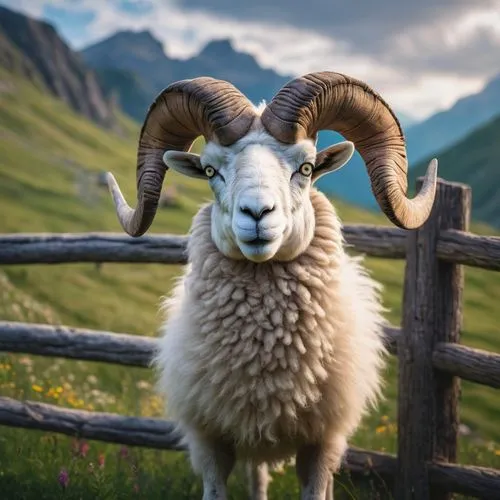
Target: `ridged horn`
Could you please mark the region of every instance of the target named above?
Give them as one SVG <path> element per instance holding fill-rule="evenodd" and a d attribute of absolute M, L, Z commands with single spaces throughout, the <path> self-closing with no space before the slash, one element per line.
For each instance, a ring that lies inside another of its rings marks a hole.
<path fill-rule="evenodd" d="M 136 237 L 145 233 L 153 222 L 157 209 L 164 178 L 167 168 L 162 160 L 166 150 L 188 151 L 195 139 L 202 135 L 207 140 L 216 140 L 222 145 L 230 145 L 245 135 L 254 121 L 256 114 L 250 101 L 230 83 L 208 77 L 201 77 L 190 80 L 184 80 L 173 83 L 159 94 L 150 107 L 140 132 L 137 157 L 137 205 L 134 210 L 127 203 L 112 173 L 107 174 L 108 185 L 114 201 L 119 220 L 124 230 L 130 235 Z"/>
<path fill-rule="evenodd" d="M 380 207 L 389 219 L 398 226 L 407 229 L 413 229 L 421 226 L 427 219 L 430 214 L 435 197 L 437 174 L 437 160 L 432 160 L 428 168 L 423 185 L 419 193 L 412 200 L 407 197 L 408 182 L 407 178 L 408 166 L 404 135 L 397 118 L 387 103 L 365 83 L 342 74 L 331 72 L 318 72 L 308 74 L 290 81 L 281 89 L 263 111 L 261 119 L 264 126 L 270 134 L 283 143 L 293 143 L 306 138 L 315 139 L 319 130 L 334 130 L 353 142 L 364 160 L 370 178 L 373 193 Z"/>

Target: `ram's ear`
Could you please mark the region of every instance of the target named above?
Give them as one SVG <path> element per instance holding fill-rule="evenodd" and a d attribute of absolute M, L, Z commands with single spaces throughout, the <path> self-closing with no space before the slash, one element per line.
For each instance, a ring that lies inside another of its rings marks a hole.
<path fill-rule="evenodd" d="M 164 153 L 163 157 L 163 161 L 167 167 L 184 175 L 207 180 L 208 179 L 201 164 L 199 155 L 186 152 L 169 150 Z"/>
<path fill-rule="evenodd" d="M 350 160 L 355 150 L 354 144 L 349 141 L 345 141 L 336 144 L 317 153 L 312 176 L 313 183 L 315 181 L 325 174 L 338 170 Z"/>

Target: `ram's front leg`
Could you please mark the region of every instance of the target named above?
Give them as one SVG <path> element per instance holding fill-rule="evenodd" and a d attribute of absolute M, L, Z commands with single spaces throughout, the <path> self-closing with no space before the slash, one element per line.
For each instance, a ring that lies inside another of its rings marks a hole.
<path fill-rule="evenodd" d="M 330 439 L 318 444 L 312 444 L 301 447 L 297 452 L 296 465 L 297 474 L 301 488 L 301 500 L 324 500 L 333 498 L 333 474 L 338 471 L 346 448 L 346 440 L 342 437 L 337 437 Z"/>
<path fill-rule="evenodd" d="M 203 486 L 203 500 L 227 500 L 227 481 L 235 463 L 235 453 L 233 447 L 221 439 L 208 439 L 190 436 L 189 443 L 190 458 L 195 472 L 202 476 Z"/>

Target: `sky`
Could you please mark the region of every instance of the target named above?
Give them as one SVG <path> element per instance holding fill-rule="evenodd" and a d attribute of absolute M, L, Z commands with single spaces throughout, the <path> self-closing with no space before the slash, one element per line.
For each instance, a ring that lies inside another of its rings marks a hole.
<path fill-rule="evenodd" d="M 479 91 L 490 78 L 500 74 L 500 0 L 196 0 L 0 0 L 1 4 L 51 22 L 73 48 L 79 49 L 121 30 L 148 30 L 164 44 L 165 52 L 172 57 L 186 58 L 195 54 L 211 39 L 230 38 L 235 48 L 252 54 L 263 67 L 272 68 L 282 74 L 296 76 L 312 71 L 327 70 L 341 72 L 362 80 L 374 88 L 396 109 L 419 119 L 450 106 L 460 97 Z"/>

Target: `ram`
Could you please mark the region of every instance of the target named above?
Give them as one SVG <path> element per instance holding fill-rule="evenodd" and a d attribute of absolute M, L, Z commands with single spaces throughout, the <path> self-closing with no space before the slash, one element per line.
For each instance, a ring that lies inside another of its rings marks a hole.
<path fill-rule="evenodd" d="M 318 72 L 294 79 L 281 89 L 268 105 L 255 106 L 230 83 L 206 77 L 173 83 L 160 94 L 150 108 L 140 134 L 137 170 L 138 205 L 130 209 L 111 173 L 107 178 L 123 229 L 134 237 L 147 231 L 155 217 L 166 168 L 209 182 L 215 200 L 201 207 L 193 220 L 188 246 L 188 265 L 165 304 L 166 315 L 156 361 L 159 391 L 167 398 L 170 415 L 177 420 L 185 437 L 194 470 L 202 476 L 205 500 L 226 499 L 226 482 L 237 458 L 250 463 L 256 475 L 253 497 L 261 500 L 267 498 L 267 466 L 294 457 L 303 500 L 325 500 L 349 440 L 366 411 L 380 399 L 385 355 L 380 287 L 365 271 L 361 259 L 349 256 L 345 251 L 340 222 L 330 201 L 312 185 L 318 178 L 343 166 L 357 148 L 365 162 L 374 194 L 383 212 L 396 226 L 416 229 L 429 217 L 436 191 L 437 161 L 431 161 L 421 191 L 412 199 L 407 198 L 407 164 L 404 137 L 397 119 L 383 99 L 362 82 L 338 73 Z M 315 144 L 320 129 L 336 130 L 347 140 L 317 153 Z M 187 152 L 196 137 L 203 135 L 207 143 L 200 156 Z"/>

